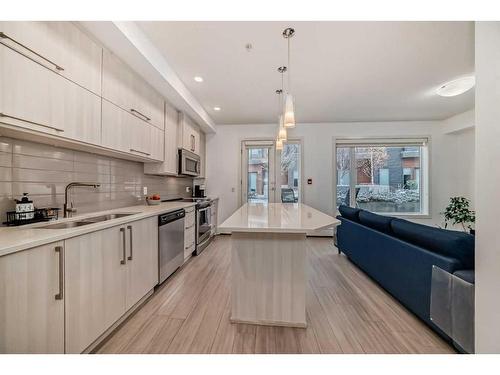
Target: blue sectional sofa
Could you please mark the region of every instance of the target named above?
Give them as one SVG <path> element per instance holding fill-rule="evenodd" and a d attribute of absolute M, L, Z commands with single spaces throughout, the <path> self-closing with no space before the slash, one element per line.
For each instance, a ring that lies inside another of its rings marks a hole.
<path fill-rule="evenodd" d="M 459 277 L 466 275 L 470 280 L 474 267 L 474 236 L 465 233 L 426 226 L 397 218 L 379 215 L 366 211 L 345 206 L 339 207 L 341 225 L 337 229 L 337 246 L 340 251 L 411 311 L 447 340 L 452 340 L 431 321 L 430 314 L 432 267 L 436 266 Z"/>

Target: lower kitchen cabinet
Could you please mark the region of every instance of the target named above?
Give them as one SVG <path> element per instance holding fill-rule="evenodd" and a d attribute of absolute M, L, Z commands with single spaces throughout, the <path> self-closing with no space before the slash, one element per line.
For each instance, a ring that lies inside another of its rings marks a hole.
<path fill-rule="evenodd" d="M 158 283 L 158 217 L 136 221 L 126 225 L 126 229 L 129 242 L 127 258 L 127 276 L 126 309 L 128 310 L 132 307 Z"/>
<path fill-rule="evenodd" d="M 64 250 L 62 242 L 57 242 L 0 257 L 0 353 L 64 353 L 64 302 L 65 296 L 62 276 L 64 260 Z"/>
<path fill-rule="evenodd" d="M 65 241 L 66 253 L 66 270 L 65 274 L 66 288 L 66 353 L 80 353 L 86 349 L 154 287 L 158 281 L 158 232 L 157 219 L 154 217 L 99 231 L 70 239 Z"/>
<path fill-rule="evenodd" d="M 70 239 L 65 241 L 66 256 L 65 265 L 66 303 L 66 353 L 81 353 L 125 313 L 126 297 L 126 266 L 123 262 L 125 258 L 125 227 L 114 227 Z"/>
<path fill-rule="evenodd" d="M 190 258 L 195 250 L 196 246 L 196 228 L 195 209 L 194 207 L 190 207 L 185 209 L 185 217 L 184 240 L 184 261 Z"/>

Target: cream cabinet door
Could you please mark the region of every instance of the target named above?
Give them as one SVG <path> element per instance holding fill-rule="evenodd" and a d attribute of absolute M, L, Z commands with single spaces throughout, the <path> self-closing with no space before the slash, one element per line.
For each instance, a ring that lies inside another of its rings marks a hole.
<path fill-rule="evenodd" d="M 126 225 L 128 250 L 127 248 L 127 279 L 126 310 L 130 309 L 158 283 L 158 218 L 155 217 L 137 221 Z"/>
<path fill-rule="evenodd" d="M 104 98 L 117 105 L 126 111 L 163 130 L 164 128 L 164 102 L 162 97 L 141 78 L 136 74 L 117 57 L 109 51 L 104 50 L 103 57 L 103 90 L 102 95 Z"/>
<path fill-rule="evenodd" d="M 151 125 L 149 130 L 151 134 L 151 158 L 157 161 L 164 161 L 164 155 L 165 151 L 164 142 L 165 138 L 164 131 Z"/>
<path fill-rule="evenodd" d="M 64 252 L 62 241 L 0 257 L 0 353 L 64 353 L 64 301 L 65 295 L 60 272 L 64 272 L 63 263 Z"/>
<path fill-rule="evenodd" d="M 66 353 L 81 353 L 126 312 L 126 279 L 127 275 L 126 252 L 126 234 L 125 227 L 121 226 L 99 231 L 66 240 L 65 245 L 66 323 L 65 327 L 66 347 Z"/>
<path fill-rule="evenodd" d="M 0 43 L 0 121 L 20 128 L 94 144 L 100 144 L 100 125 L 101 99 L 96 95 L 14 51 Z"/>
<path fill-rule="evenodd" d="M 159 161 L 163 160 L 163 131 L 149 124 L 117 106 L 106 100 L 102 100 L 102 146 L 115 150 L 120 151 L 143 158 L 149 159 L 155 161 Z"/>
<path fill-rule="evenodd" d="M 102 48 L 95 43 L 81 30 L 71 22 L 60 22 L 2 21 L 0 25 L 0 42 L 12 48 L 51 70 L 65 77 L 98 95 L 101 95 L 101 62 Z"/>
<path fill-rule="evenodd" d="M 178 175 L 178 114 L 175 108 L 165 105 L 165 129 L 163 135 L 163 142 L 161 147 L 163 147 L 163 163 L 144 163 L 144 174 L 167 175 Z M 160 147 L 158 144 L 156 147 Z"/>

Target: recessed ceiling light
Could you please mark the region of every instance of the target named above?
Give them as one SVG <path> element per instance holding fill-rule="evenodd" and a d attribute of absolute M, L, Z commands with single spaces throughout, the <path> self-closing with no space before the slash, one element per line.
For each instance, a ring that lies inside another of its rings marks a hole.
<path fill-rule="evenodd" d="M 468 77 L 463 77 L 446 83 L 440 86 L 436 91 L 437 94 L 444 97 L 451 97 L 459 95 L 471 89 L 475 84 L 475 76 L 466 76 Z"/>
<path fill-rule="evenodd" d="M 222 109 L 220 107 L 216 106 L 212 109 L 214 109 L 214 111 L 219 111 Z"/>
<path fill-rule="evenodd" d="M 195 76 L 194 79 L 196 82 L 203 82 L 203 78 L 200 76 Z"/>

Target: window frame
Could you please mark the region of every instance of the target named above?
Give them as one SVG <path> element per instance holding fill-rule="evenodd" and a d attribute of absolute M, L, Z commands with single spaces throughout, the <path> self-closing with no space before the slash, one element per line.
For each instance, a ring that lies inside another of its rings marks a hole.
<path fill-rule="evenodd" d="M 395 147 L 400 146 L 402 141 L 408 141 L 408 143 L 424 140 L 424 145 L 421 146 L 420 165 L 419 164 L 420 174 L 419 186 L 420 196 L 420 212 L 416 213 L 380 212 L 375 212 L 380 215 L 407 218 L 431 218 L 431 203 L 432 199 L 431 192 L 431 161 L 432 141 L 431 136 L 414 135 L 412 136 L 405 135 L 398 137 L 380 137 L 375 136 L 349 137 L 334 136 L 332 139 L 333 153 L 332 161 L 333 179 L 333 206 L 338 214 L 337 201 L 337 186 L 338 182 L 337 169 L 337 148 L 349 147 L 350 151 L 350 176 L 355 176 L 356 172 L 355 152 L 353 144 L 366 145 L 370 141 L 376 141 L 370 146 L 381 146 L 382 144 L 387 147 Z M 350 193 L 350 200 L 355 199 L 354 195 Z M 349 144 L 343 144 L 338 142 L 347 142 L 348 140 Z M 350 190 L 353 185 L 350 178 Z"/>

